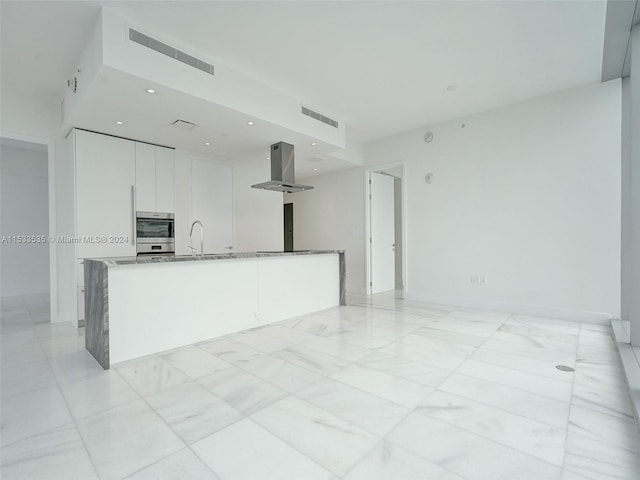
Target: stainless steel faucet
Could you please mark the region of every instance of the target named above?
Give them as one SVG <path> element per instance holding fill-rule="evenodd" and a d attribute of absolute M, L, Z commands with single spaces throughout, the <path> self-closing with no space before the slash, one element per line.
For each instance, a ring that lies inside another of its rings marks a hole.
<path fill-rule="evenodd" d="M 195 225 L 198 224 L 200 227 L 200 256 L 204 256 L 204 246 L 203 242 L 204 238 L 204 229 L 203 224 L 198 220 L 196 220 L 192 223 L 189 235 L 189 248 L 191 249 L 193 256 L 196 256 L 196 250 L 191 244 L 191 239 Z"/>

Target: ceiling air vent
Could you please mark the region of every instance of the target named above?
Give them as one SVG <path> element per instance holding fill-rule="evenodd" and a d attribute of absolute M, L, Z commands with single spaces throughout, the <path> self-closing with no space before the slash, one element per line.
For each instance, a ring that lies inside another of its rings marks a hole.
<path fill-rule="evenodd" d="M 211 75 L 214 75 L 214 66 L 210 64 L 174 48 L 142 33 L 130 28 L 129 31 L 129 39 L 134 42 L 163 54 L 181 62 Z"/>
<path fill-rule="evenodd" d="M 339 125 L 338 121 L 332 119 L 310 109 L 306 107 L 302 106 L 301 110 L 303 114 L 335 128 L 338 128 Z"/>
<path fill-rule="evenodd" d="M 170 124 L 174 127 L 183 130 L 191 130 L 195 127 L 198 126 L 194 123 L 178 119 Z"/>

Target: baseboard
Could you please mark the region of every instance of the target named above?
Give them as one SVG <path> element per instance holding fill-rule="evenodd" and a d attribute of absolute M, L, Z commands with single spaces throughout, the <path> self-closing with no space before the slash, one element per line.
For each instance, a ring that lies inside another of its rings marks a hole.
<path fill-rule="evenodd" d="M 635 414 L 636 424 L 640 430 L 640 362 L 638 357 L 634 351 L 634 347 L 632 347 L 626 330 L 623 323 L 624 321 L 615 319 L 611 321 L 611 326 L 613 331 L 614 337 L 625 375 L 626 382 Z"/>
<path fill-rule="evenodd" d="M 462 298 L 434 295 L 428 295 L 416 294 L 412 292 L 405 292 L 405 300 L 426 303 L 431 303 L 477 309 L 498 311 L 517 314 L 561 320 L 591 323 L 605 325 L 609 325 L 612 315 L 605 312 L 583 311 L 543 305 L 534 305 L 478 300 L 470 300 Z"/>

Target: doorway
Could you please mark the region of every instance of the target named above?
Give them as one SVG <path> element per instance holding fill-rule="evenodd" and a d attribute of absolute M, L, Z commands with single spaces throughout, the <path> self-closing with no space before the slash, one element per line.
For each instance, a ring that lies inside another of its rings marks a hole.
<path fill-rule="evenodd" d="M 0 283 L 3 309 L 15 307 L 14 318 L 35 323 L 46 323 L 51 321 L 51 290 L 50 249 L 52 243 L 49 238 L 50 210 L 49 206 L 50 190 L 48 145 L 2 137 L 0 141 L 0 235 L 3 241 L 0 247 Z"/>
<path fill-rule="evenodd" d="M 293 203 L 287 203 L 283 205 L 284 209 L 284 251 L 289 252 L 293 251 L 294 247 L 293 230 Z"/>
<path fill-rule="evenodd" d="M 403 291 L 405 284 L 404 277 L 403 226 L 403 183 L 404 169 L 402 165 L 369 172 L 368 186 L 369 186 L 369 290 L 371 294 L 393 291 Z"/>

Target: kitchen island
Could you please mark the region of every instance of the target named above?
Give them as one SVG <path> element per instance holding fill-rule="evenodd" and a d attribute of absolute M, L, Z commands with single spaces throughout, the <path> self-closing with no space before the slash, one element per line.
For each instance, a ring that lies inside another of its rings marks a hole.
<path fill-rule="evenodd" d="M 291 252 L 256 252 L 194 256 L 129 257 L 85 259 L 85 347 L 105 369 L 117 363 L 317 311 L 345 304 L 345 252 L 336 250 Z"/>

